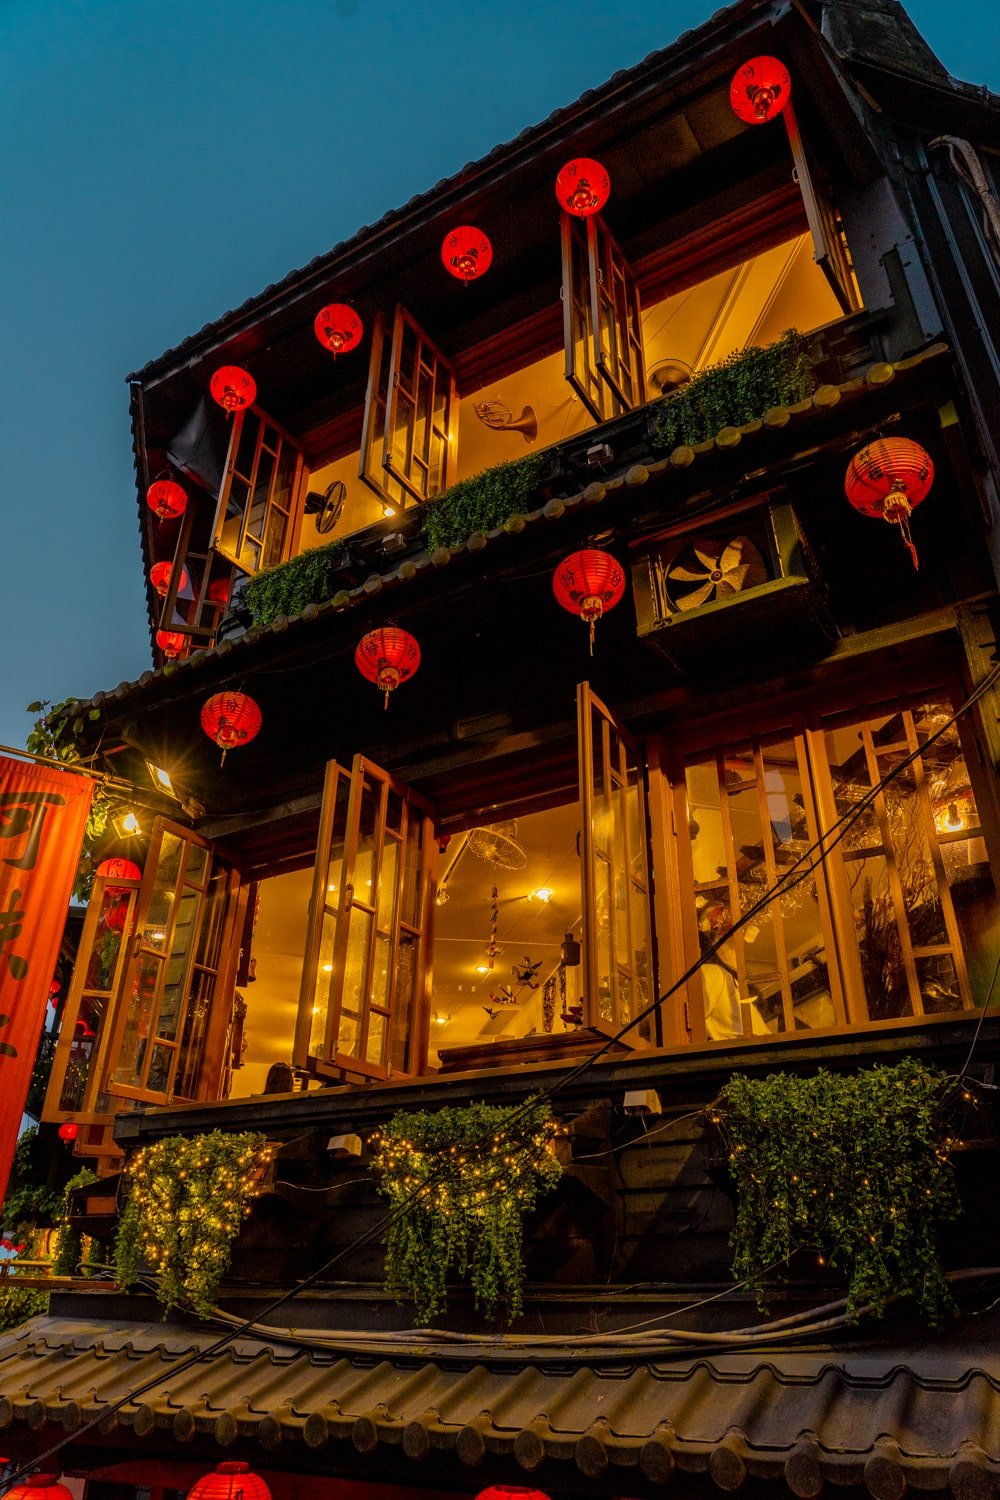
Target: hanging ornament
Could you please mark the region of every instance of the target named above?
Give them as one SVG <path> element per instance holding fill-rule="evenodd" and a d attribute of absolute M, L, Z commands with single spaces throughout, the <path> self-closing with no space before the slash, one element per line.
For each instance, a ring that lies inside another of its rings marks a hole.
<path fill-rule="evenodd" d="M 241 410 L 255 402 L 257 391 L 256 384 L 253 378 L 246 370 L 234 365 L 219 367 L 213 374 L 210 381 L 210 391 L 213 398 L 223 409 L 230 413 Z"/>
<path fill-rule="evenodd" d="M 214 1470 L 198 1479 L 188 1492 L 188 1500 L 271 1500 L 271 1492 L 264 1480 L 250 1469 L 246 1462 L 230 1461 L 218 1464 Z"/>
<path fill-rule="evenodd" d="M 185 511 L 188 497 L 181 485 L 170 479 L 159 479 L 149 486 L 146 497 L 148 505 L 161 520 L 178 518 Z"/>
<path fill-rule="evenodd" d="M 5 1500 L 73 1500 L 72 1492 L 51 1474 L 33 1473 L 6 1491 Z M 9 1248 L 16 1250 L 24 1250 L 24 1245 L 10 1244 Z"/>
<path fill-rule="evenodd" d="M 164 598 L 170 589 L 173 570 L 173 566 L 171 562 L 164 561 L 153 565 L 149 573 L 150 580 L 156 592 Z M 182 567 L 178 589 L 178 595 L 189 587 L 189 577 L 186 569 Z"/>
<path fill-rule="evenodd" d="M 441 251 L 442 261 L 449 273 L 466 283 L 483 275 L 490 267 L 493 253 L 490 239 L 480 230 L 472 226 L 463 225 L 458 227 L 445 236 Z"/>
<path fill-rule="evenodd" d="M 553 588 L 557 601 L 568 611 L 579 615 L 589 625 L 590 651 L 592 655 L 595 623 L 605 611 L 616 606 L 624 595 L 625 575 L 621 566 L 611 554 L 597 549 L 586 549 L 567 556 L 558 566 L 553 577 Z"/>
<path fill-rule="evenodd" d="M 140 881 L 142 873 L 140 867 L 133 861 L 123 857 L 111 857 L 100 862 L 96 869 L 96 875 L 108 881 L 114 880 Z M 107 889 L 108 894 L 114 893 L 115 888 L 109 885 Z"/>
<path fill-rule="evenodd" d="M 76 1121 L 67 1120 L 60 1124 L 58 1131 L 59 1138 L 66 1142 L 70 1142 L 75 1140 L 79 1133 L 79 1127 Z"/>
<path fill-rule="evenodd" d="M 319 342 L 335 356 L 349 352 L 359 346 L 363 333 L 363 323 L 358 314 L 346 304 L 335 303 L 323 307 L 316 316 L 314 322 L 314 331 Z"/>
<path fill-rule="evenodd" d="M 358 644 L 355 654 L 355 664 L 364 677 L 375 683 L 384 694 L 384 707 L 388 708 L 389 694 L 399 685 L 413 676 L 419 667 L 421 659 L 419 644 L 411 634 L 397 627 L 386 626 L 366 634 Z"/>
<path fill-rule="evenodd" d="M 179 657 L 185 648 L 188 637 L 181 632 L 162 630 L 157 630 L 155 638 L 156 645 L 167 659 L 171 660 Z"/>
<path fill-rule="evenodd" d="M 750 125 L 765 123 L 776 117 L 790 101 L 791 80 L 786 66 L 774 57 L 763 55 L 752 58 L 734 74 L 730 89 L 730 105 L 738 118 Z"/>
<path fill-rule="evenodd" d="M 230 580 L 223 578 L 214 581 L 209 585 L 207 596 L 210 603 L 218 607 L 223 607 L 229 604 L 231 589 Z"/>
<path fill-rule="evenodd" d="M 490 936 L 486 950 L 486 960 L 488 969 L 493 970 L 496 958 L 502 950 L 498 942 L 499 895 L 498 887 L 494 885 L 491 889 L 490 896 Z"/>
<path fill-rule="evenodd" d="M 555 186 L 556 196 L 561 206 L 573 216 L 586 217 L 599 213 L 608 202 L 611 187 L 609 174 L 601 163 L 591 158 L 581 157 L 567 162 L 558 173 Z"/>
<path fill-rule="evenodd" d="M 908 522 L 912 511 L 929 493 L 935 475 L 932 459 L 918 443 L 903 437 L 877 439 L 859 450 L 850 461 L 845 478 L 845 493 L 850 504 L 863 515 L 882 519 L 899 526 L 904 542 L 908 549 L 915 569 L 920 565 Z"/>
<path fill-rule="evenodd" d="M 227 752 L 232 749 L 241 747 L 256 737 L 262 725 L 262 715 L 259 706 L 249 695 L 238 691 L 218 693 L 209 698 L 202 707 L 200 718 L 202 730 L 223 750 L 220 765 L 224 765 Z"/>

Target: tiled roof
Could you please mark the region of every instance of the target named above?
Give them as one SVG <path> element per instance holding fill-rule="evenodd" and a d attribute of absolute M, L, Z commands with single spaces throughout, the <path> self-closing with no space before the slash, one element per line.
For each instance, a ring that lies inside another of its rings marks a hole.
<path fill-rule="evenodd" d="M 148 1380 L 152 1387 L 101 1426 L 105 1434 L 119 1427 L 181 1444 L 198 1436 L 252 1458 L 251 1444 L 281 1452 L 282 1468 L 326 1466 L 371 1473 L 383 1458 L 410 1461 L 417 1484 L 422 1460 L 430 1458 L 452 1470 L 457 1489 L 472 1488 L 496 1460 L 543 1484 L 554 1462 L 565 1480 L 568 1464 L 609 1493 L 629 1493 L 628 1470 L 660 1485 L 677 1472 L 708 1476 L 720 1490 L 736 1490 L 747 1475 L 786 1482 L 795 1495 L 813 1500 L 825 1482 L 866 1487 L 879 1500 L 898 1500 L 906 1488 L 950 1489 L 959 1500 L 987 1500 L 1000 1482 L 1000 1363 L 994 1329 L 970 1321 L 962 1338 L 919 1339 L 915 1344 L 729 1348 L 712 1334 L 690 1349 L 652 1354 L 623 1338 L 616 1349 L 602 1353 L 573 1342 L 502 1349 L 490 1339 L 464 1341 L 442 1351 L 420 1336 L 334 1335 L 238 1340 L 224 1350 L 181 1369 L 186 1357 L 208 1349 L 216 1335 L 162 1323 L 138 1324 L 42 1317 L 10 1335 L 0 1347 L 0 1428 L 37 1429 L 48 1420 L 72 1431 Z"/>
<path fill-rule="evenodd" d="M 355 608 L 386 592 L 392 599 L 414 579 L 439 571 L 458 558 L 514 542 L 517 534 L 585 512 L 595 515 L 602 502 L 635 494 L 651 480 L 668 481 L 700 468 L 713 458 L 746 449 L 749 469 L 767 462 L 769 440 L 788 429 L 811 433 L 811 423 L 830 419 L 842 406 L 847 406 L 891 384 L 898 376 L 922 378 L 930 365 L 948 357 L 947 345 L 935 344 L 915 356 L 893 363 L 875 363 L 862 375 L 838 384 L 822 384 L 810 397 L 791 406 L 773 408 L 763 419 L 738 427 L 724 427 L 714 437 L 692 447 L 680 446 L 667 456 L 647 464 L 633 464 L 617 475 L 588 485 L 564 499 L 557 498 L 487 534 L 473 532 L 463 544 L 407 558 L 382 572 L 375 571 L 358 586 L 340 591 L 324 603 L 310 603 L 295 617 L 279 616 L 267 626 L 254 626 L 238 639 L 226 640 L 212 650 L 197 651 L 184 662 L 173 662 L 86 700 L 77 700 L 72 711 L 75 715 L 92 708 L 115 710 L 154 684 L 166 685 L 215 663 L 234 673 L 246 672 L 257 643 Z"/>

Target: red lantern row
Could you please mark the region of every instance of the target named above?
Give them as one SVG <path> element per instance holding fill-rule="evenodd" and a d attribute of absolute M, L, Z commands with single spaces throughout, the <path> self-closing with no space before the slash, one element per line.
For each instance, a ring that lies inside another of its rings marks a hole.
<path fill-rule="evenodd" d="M 250 1469 L 246 1462 L 231 1461 L 218 1464 L 215 1469 L 197 1480 L 189 1491 L 188 1500 L 271 1500 L 271 1492 L 265 1481 Z M 495 1484 L 479 1493 L 476 1500 L 550 1500 L 546 1493 L 527 1487 Z M 41 1495 L 39 1488 L 33 1488 L 28 1496 L 18 1496 L 19 1486 L 8 1493 L 20 1500 L 63 1500 L 63 1495 Z M 68 1497 L 70 1492 L 63 1486 L 57 1485 L 47 1476 L 33 1476 L 24 1487 L 41 1478 Z"/>

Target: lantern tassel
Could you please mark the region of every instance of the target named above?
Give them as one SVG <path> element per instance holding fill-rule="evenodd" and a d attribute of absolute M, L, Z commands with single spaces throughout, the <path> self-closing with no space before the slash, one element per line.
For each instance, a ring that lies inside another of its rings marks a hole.
<path fill-rule="evenodd" d="M 901 515 L 897 519 L 900 531 L 911 558 L 914 569 L 919 571 L 919 560 L 916 548 L 911 535 L 908 515 Z"/>
<path fill-rule="evenodd" d="M 589 622 L 589 655 L 593 658 L 594 650 L 595 628 L 595 621 L 592 617 Z"/>

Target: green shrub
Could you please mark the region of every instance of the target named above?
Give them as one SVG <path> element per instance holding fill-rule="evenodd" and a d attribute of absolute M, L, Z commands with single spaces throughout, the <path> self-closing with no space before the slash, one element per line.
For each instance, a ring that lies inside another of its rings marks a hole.
<path fill-rule="evenodd" d="M 502 463 L 454 485 L 424 507 L 424 535 L 429 550 L 462 544 L 474 532 L 487 532 L 499 528 L 510 516 L 537 507 L 536 491 L 542 460 L 537 454 Z"/>
<path fill-rule="evenodd" d="M 771 407 L 794 404 L 810 394 L 814 384 L 803 335 L 790 329 L 778 340 L 764 348 L 753 346 L 732 355 L 718 365 L 702 371 L 659 405 L 652 446 L 669 451 L 680 445 L 694 445 L 713 437 L 725 426 L 739 426 L 762 418 Z"/>
<path fill-rule="evenodd" d="M 731 1242 L 734 1277 L 753 1286 L 763 1307 L 765 1281 L 797 1251 L 811 1251 L 848 1278 L 848 1317 L 869 1304 L 880 1315 L 891 1295 L 912 1295 L 932 1322 L 952 1305 L 938 1246 L 938 1226 L 959 1214 L 960 1205 L 948 1152 L 952 1143 L 942 1107 L 951 1084 L 944 1075 L 909 1059 L 893 1067 L 874 1066 L 844 1077 L 823 1071 L 808 1079 L 780 1073 L 754 1080 L 737 1074 L 724 1089 L 713 1115 L 726 1141 L 739 1204 Z"/>
<path fill-rule="evenodd" d="M 342 541 L 335 541 L 324 546 L 306 551 L 286 562 L 261 572 L 252 578 L 245 588 L 243 598 L 254 625 L 267 626 L 279 615 L 291 617 L 298 614 L 310 603 L 322 604 L 342 587 L 337 571 L 345 561 L 346 551 Z"/>

